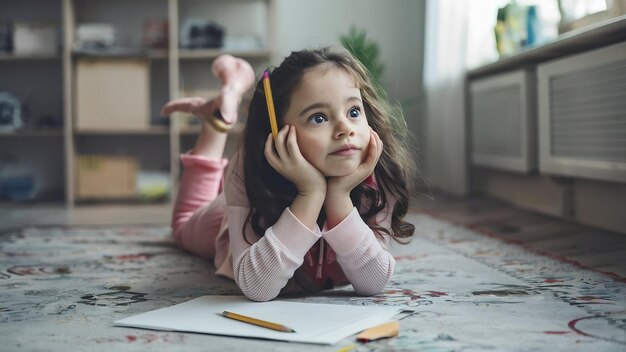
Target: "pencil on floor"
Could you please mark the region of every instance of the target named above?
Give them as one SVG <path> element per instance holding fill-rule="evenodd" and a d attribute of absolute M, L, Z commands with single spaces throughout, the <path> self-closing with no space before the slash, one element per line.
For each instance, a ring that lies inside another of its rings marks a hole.
<path fill-rule="evenodd" d="M 228 318 L 247 323 L 262 327 L 268 328 L 274 330 L 284 332 L 290 332 L 294 333 L 296 331 L 292 329 L 283 325 L 266 321 L 246 316 L 231 312 L 227 311 L 223 311 L 222 315 Z"/>
<path fill-rule="evenodd" d="M 335 352 L 347 352 L 352 351 L 352 350 L 357 348 L 359 346 L 355 344 L 351 344 L 353 345 L 344 346 L 346 347 L 341 348 Z"/>

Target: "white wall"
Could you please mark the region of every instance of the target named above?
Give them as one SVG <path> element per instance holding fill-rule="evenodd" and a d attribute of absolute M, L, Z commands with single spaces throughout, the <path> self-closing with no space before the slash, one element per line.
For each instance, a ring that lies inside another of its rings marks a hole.
<path fill-rule="evenodd" d="M 275 20 L 276 42 L 274 43 L 275 55 L 272 59 L 272 64 L 277 65 L 291 52 L 306 48 L 314 48 L 331 45 L 340 45 L 339 36 L 347 34 L 352 26 L 366 31 L 367 37 L 377 42 L 381 49 L 381 59 L 385 66 L 383 81 L 391 98 L 403 103 L 408 126 L 418 139 L 423 139 L 419 118 L 422 101 L 422 59 L 424 8 L 424 2 L 419 0 L 275 0 L 276 12 Z M 414 155 L 421 155 L 419 149 Z"/>

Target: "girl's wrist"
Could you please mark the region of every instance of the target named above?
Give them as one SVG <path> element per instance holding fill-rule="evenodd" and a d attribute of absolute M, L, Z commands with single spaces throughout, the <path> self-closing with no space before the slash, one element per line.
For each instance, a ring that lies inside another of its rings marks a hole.
<path fill-rule="evenodd" d="M 338 204 L 343 204 L 347 205 L 351 208 L 353 206 L 351 198 L 349 193 L 334 192 L 330 191 L 331 192 L 327 192 L 325 197 L 324 204 L 325 206 L 329 205 Z"/>
<path fill-rule="evenodd" d="M 324 187 L 320 187 L 320 188 L 308 190 L 304 189 L 305 190 L 298 189 L 298 196 L 306 197 L 314 199 L 321 200 L 323 203 L 326 196 L 326 190 Z"/>
<path fill-rule="evenodd" d="M 348 199 L 350 198 L 350 193 L 353 189 L 346 189 L 338 184 L 336 183 L 328 182 L 327 186 L 326 195 L 327 193 L 327 198 Z"/>
<path fill-rule="evenodd" d="M 350 197 L 349 194 L 344 194 L 340 193 L 336 194 L 329 192 L 325 198 L 323 207 L 325 211 L 327 218 L 328 227 L 333 228 L 349 215 L 352 210 L 354 206 Z"/>
<path fill-rule="evenodd" d="M 316 222 L 324 202 L 324 196 L 317 193 L 305 194 L 298 193 L 294 200 L 289 207 L 294 216 L 308 228 L 312 230 L 316 227 Z"/>
<path fill-rule="evenodd" d="M 317 198 L 321 198 L 322 200 L 326 197 L 328 186 L 324 178 L 320 175 L 320 179 L 314 180 L 316 179 L 298 180 L 293 180 L 295 186 L 296 186 L 299 195 L 311 196 L 315 196 Z"/>

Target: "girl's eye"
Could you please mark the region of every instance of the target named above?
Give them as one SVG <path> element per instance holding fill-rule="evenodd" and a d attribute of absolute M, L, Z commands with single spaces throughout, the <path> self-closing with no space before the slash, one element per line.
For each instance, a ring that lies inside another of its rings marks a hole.
<path fill-rule="evenodd" d="M 326 117 L 320 114 L 315 114 L 317 115 L 314 115 L 309 118 L 309 122 L 313 123 L 314 124 L 321 124 L 325 122 L 327 120 Z"/>
<path fill-rule="evenodd" d="M 354 106 L 356 107 L 351 108 L 349 112 L 349 117 L 354 118 L 356 118 L 360 116 L 361 114 L 361 108 L 358 106 Z"/>

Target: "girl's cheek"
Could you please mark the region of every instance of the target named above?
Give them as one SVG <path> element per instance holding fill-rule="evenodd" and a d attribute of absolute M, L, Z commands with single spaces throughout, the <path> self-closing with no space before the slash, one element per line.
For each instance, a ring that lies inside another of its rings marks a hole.
<path fill-rule="evenodd" d="M 368 126 L 370 125 L 366 125 L 360 132 L 361 137 L 364 142 L 365 145 L 369 145 L 369 144 L 371 140 L 372 129 Z"/>
<path fill-rule="evenodd" d="M 313 139 L 307 138 L 299 138 L 298 142 L 298 146 L 302 155 L 309 163 L 313 164 L 317 164 L 316 159 L 318 157 L 323 153 L 324 153 L 324 149 L 318 144 L 319 140 L 312 138 Z M 304 137 L 303 135 L 299 137 Z"/>

